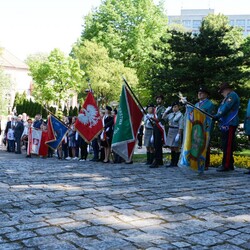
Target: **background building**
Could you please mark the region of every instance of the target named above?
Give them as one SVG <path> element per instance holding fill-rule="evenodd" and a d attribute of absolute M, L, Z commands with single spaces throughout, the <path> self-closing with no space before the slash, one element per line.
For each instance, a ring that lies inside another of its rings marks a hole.
<path fill-rule="evenodd" d="M 8 103 L 8 113 L 12 112 L 15 96 L 17 92 L 21 94 L 25 92 L 27 99 L 34 99 L 32 96 L 33 82 L 32 78 L 29 74 L 29 66 L 19 59 L 7 50 L 3 48 L 0 53 L 0 66 L 3 70 L 6 75 L 11 79 L 11 85 L 7 95 L 4 97 Z M 77 93 L 72 91 L 71 97 L 66 100 L 61 100 L 61 104 L 62 110 L 66 106 L 68 111 L 72 107 L 78 107 L 77 98 Z M 57 109 L 57 105 L 50 104 Z"/>
<path fill-rule="evenodd" d="M 214 9 L 182 9 L 181 11 L 181 15 L 177 15 L 173 16 L 172 15 L 168 16 L 168 20 L 170 25 L 173 24 L 180 24 L 184 26 L 188 31 L 190 31 L 195 34 L 199 32 L 199 28 L 204 17 L 205 17 L 209 14 L 215 14 L 215 13 Z M 242 28 L 244 36 L 246 36 L 250 35 L 250 14 L 248 15 L 226 15 L 229 19 L 230 25 Z"/>
<path fill-rule="evenodd" d="M 29 70 L 27 65 L 22 61 L 16 57 L 7 50 L 6 49 L 2 49 L 0 55 L 0 66 L 3 70 L 6 75 L 11 79 L 11 84 L 8 96 L 5 97 L 8 99 L 8 111 L 10 112 L 12 108 L 14 102 L 15 94 L 18 93 L 23 93 L 25 92 L 27 97 L 31 97 L 32 83 L 32 79 L 30 75 L 29 77 Z"/>

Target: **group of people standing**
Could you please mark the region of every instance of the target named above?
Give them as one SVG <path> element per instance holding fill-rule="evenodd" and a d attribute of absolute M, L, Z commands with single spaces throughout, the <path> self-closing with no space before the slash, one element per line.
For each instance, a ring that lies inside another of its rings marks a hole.
<path fill-rule="evenodd" d="M 36 130 L 41 130 L 46 133 L 47 129 L 47 121 L 43 119 L 40 113 L 36 115 L 33 121 L 25 114 L 16 116 L 15 115 L 9 116 L 9 120 L 4 131 L 4 138 L 6 138 L 6 146 L 8 152 L 14 152 L 21 155 L 21 147 L 24 145 L 27 151 L 29 127 L 31 127 Z M 75 128 L 76 117 L 63 117 L 63 122 L 69 127 L 68 131 L 61 142 L 56 152 L 58 158 L 59 159 L 84 161 L 87 159 L 89 151 L 89 145 L 81 135 Z M 104 130 L 98 137 L 93 140 L 91 144 L 93 151 L 93 159 L 90 161 L 101 161 L 104 163 L 110 162 L 111 152 L 111 145 L 115 120 L 117 114 L 116 109 L 112 110 L 111 106 L 106 106 L 105 110 L 101 111 Z M 46 145 L 44 145 L 43 150 L 39 152 L 39 155 L 44 158 L 52 158 L 55 153 L 51 148 Z M 41 139 L 41 144 L 46 144 L 46 140 Z M 31 154 L 27 152 L 27 157 L 30 158 Z"/>
<path fill-rule="evenodd" d="M 142 135 L 144 132 L 144 145 L 146 149 L 147 158 L 146 163 L 151 168 L 157 168 L 163 164 L 163 147 L 168 147 L 171 151 L 171 162 L 165 167 L 177 167 L 179 159 L 182 142 L 184 126 L 184 116 L 181 110 L 182 103 L 177 100 L 165 109 L 164 104 L 164 96 L 159 94 L 156 98 L 156 105 L 150 103 L 147 107 L 147 113 L 144 117 L 143 124 L 139 130 L 140 138 L 140 148 L 142 145 Z M 238 112 L 240 105 L 240 100 L 238 95 L 228 83 L 224 83 L 219 86 L 218 91 L 224 98 L 219 106 L 217 113 L 213 103 L 209 98 L 209 91 L 203 87 L 199 87 L 197 94 L 198 102 L 193 106 L 212 117 L 214 122 L 217 121 L 222 135 L 222 143 L 223 157 L 222 164 L 216 171 L 229 171 L 234 170 L 234 166 L 233 151 L 235 147 L 235 135 L 239 122 Z M 7 123 L 4 133 L 7 140 L 7 151 L 20 154 L 22 144 L 27 148 L 28 136 L 28 128 L 32 126 L 35 129 L 47 130 L 47 123 L 42 118 L 40 114 L 36 115 L 34 121 L 28 119 L 26 114 L 16 116 L 12 116 Z M 105 111 L 101 112 L 104 128 L 102 133 L 90 143 L 93 150 L 93 157 L 90 161 L 101 161 L 108 164 L 113 156 L 113 162 L 119 163 L 125 160 L 111 152 L 111 146 L 117 111 L 116 109 L 112 110 L 111 106 L 106 106 Z M 85 161 L 88 156 L 88 151 L 89 144 L 81 136 L 75 128 L 76 117 L 64 117 L 63 122 L 69 126 L 68 132 L 61 142 L 57 150 L 58 159 L 75 160 Z M 245 122 L 245 130 L 250 139 L 249 117 L 250 101 L 248 107 L 248 115 Z M 210 148 L 208 145 L 205 169 L 209 168 L 210 162 Z M 48 147 L 43 157 L 52 157 L 55 152 Z M 168 130 L 167 134 L 165 131 L 165 126 Z"/>
<path fill-rule="evenodd" d="M 11 115 L 8 120 L 4 131 L 4 140 L 7 146 L 7 152 L 12 152 L 17 154 L 21 154 L 21 139 L 23 134 L 24 128 L 24 123 L 27 122 L 23 120 L 23 116 L 21 115 L 17 115 L 19 116 Z"/>
<path fill-rule="evenodd" d="M 181 141 L 184 124 L 184 119 L 183 115 L 180 110 L 180 105 L 181 105 L 179 101 L 172 103 L 172 105 L 167 108 L 163 107 L 164 98 L 161 94 L 155 98 L 157 105 L 155 108 L 153 104 L 148 105 L 147 110 L 148 114 L 145 115 L 144 120 L 145 131 L 144 142 L 147 152 L 147 160 L 146 164 L 150 165 L 150 168 L 157 168 L 163 164 L 163 153 L 162 146 L 170 148 L 171 152 L 171 163 L 165 167 L 173 167 L 177 166 L 178 161 L 180 154 Z M 165 123 L 168 123 L 168 131 L 167 136 L 165 133 Z"/>
<path fill-rule="evenodd" d="M 171 106 L 166 108 L 163 106 L 164 98 L 162 95 L 156 96 L 156 107 L 152 104 L 147 105 L 147 114 L 144 118 L 145 133 L 144 140 L 144 144 L 147 150 L 147 160 L 146 164 L 150 165 L 150 168 L 157 168 L 163 164 L 163 154 L 162 147 L 168 147 L 171 151 L 171 162 L 165 167 L 177 167 L 180 155 L 182 136 L 183 138 L 184 117 L 180 110 L 182 104 L 178 101 L 174 102 Z M 240 105 L 240 98 L 229 83 L 222 83 L 219 87 L 218 92 L 224 97 L 217 111 L 214 104 L 209 98 L 209 91 L 205 88 L 201 86 L 197 91 L 198 102 L 194 106 L 208 115 L 214 120 L 211 127 L 211 134 L 215 122 L 217 121 L 221 133 L 223 157 L 221 166 L 216 170 L 221 172 L 234 170 L 234 163 L 233 152 L 235 148 L 235 136 L 236 130 L 239 124 L 239 118 L 238 114 Z M 207 170 L 210 163 L 210 147 L 208 144 L 205 167 Z M 249 118 L 247 118 L 245 124 L 245 130 L 247 135 L 249 135 Z M 169 131 L 165 134 L 164 128 L 165 124 Z"/>

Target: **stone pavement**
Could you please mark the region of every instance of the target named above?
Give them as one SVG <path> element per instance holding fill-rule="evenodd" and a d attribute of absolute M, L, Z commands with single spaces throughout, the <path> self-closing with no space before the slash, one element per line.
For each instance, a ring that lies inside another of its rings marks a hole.
<path fill-rule="evenodd" d="M 250 249 L 250 176 L 243 174 L 243 170 L 237 168 L 234 172 L 218 173 L 213 168 L 206 172 L 204 176 L 200 177 L 190 170 L 177 168 L 169 169 L 162 167 L 158 169 L 150 169 L 142 163 L 138 163 L 130 165 L 122 164 L 108 164 L 72 161 L 64 161 L 56 159 L 45 159 L 35 158 L 27 159 L 22 155 L 9 154 L 0 150 L 0 250 L 13 249 L 91 249 L 95 250 L 104 249 L 148 249 L 152 250 L 161 249 L 206 249 L 219 250 L 228 249 L 232 250 L 245 249 Z"/>

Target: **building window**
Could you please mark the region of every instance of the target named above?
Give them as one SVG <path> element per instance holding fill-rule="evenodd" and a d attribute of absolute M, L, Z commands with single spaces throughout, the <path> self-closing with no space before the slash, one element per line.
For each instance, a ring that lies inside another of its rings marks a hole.
<path fill-rule="evenodd" d="M 242 27 L 245 28 L 245 19 L 237 19 L 236 22 L 236 26 Z"/>
<path fill-rule="evenodd" d="M 199 28 L 201 24 L 201 20 L 193 20 L 193 28 Z"/>
<path fill-rule="evenodd" d="M 191 27 L 191 20 L 182 20 L 182 23 L 184 27 Z"/>
<path fill-rule="evenodd" d="M 174 22 L 172 23 L 179 24 L 182 22 L 178 19 L 177 19 L 173 21 Z"/>
<path fill-rule="evenodd" d="M 181 24 L 181 23 L 180 19 L 171 19 L 170 21 L 169 19 L 169 24 Z"/>
<path fill-rule="evenodd" d="M 229 22 L 231 26 L 234 26 L 234 20 L 230 20 Z"/>
<path fill-rule="evenodd" d="M 248 19 L 247 22 L 247 28 L 250 28 L 250 19 Z"/>

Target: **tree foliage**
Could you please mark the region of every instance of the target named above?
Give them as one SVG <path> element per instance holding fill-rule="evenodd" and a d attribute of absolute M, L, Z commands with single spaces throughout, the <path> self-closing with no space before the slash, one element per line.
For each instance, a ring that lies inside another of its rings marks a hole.
<path fill-rule="evenodd" d="M 163 5 L 156 6 L 152 0 L 122 0 L 118 1 L 112 0 L 106 0 L 102 2 L 101 6 L 85 18 L 84 29 L 82 33 L 81 39 L 84 43 L 85 40 L 93 40 L 107 48 L 110 57 L 116 59 L 121 60 L 125 66 L 135 68 L 141 83 L 143 82 L 148 69 L 148 64 L 150 61 L 150 54 L 152 51 L 152 45 L 167 31 L 167 18 L 163 10 Z"/>
<path fill-rule="evenodd" d="M 9 102 L 10 102 L 10 97 L 11 85 L 11 81 L 10 77 L 7 76 L 1 68 L 0 69 L 0 113 L 3 114 L 7 114 Z"/>
<path fill-rule="evenodd" d="M 244 85 L 243 91 L 244 89 L 244 93 L 242 96 L 243 99 L 245 96 L 245 108 L 250 96 L 250 39 L 249 35 L 244 41 L 241 46 L 241 50 L 243 54 L 243 58 L 242 71 L 244 75 L 244 79 L 246 79 L 247 80 L 243 81 L 244 83 L 243 87 Z"/>
<path fill-rule="evenodd" d="M 38 102 L 42 104 L 48 104 L 54 101 L 58 106 L 61 100 L 67 101 L 75 92 L 79 91 L 80 87 L 80 83 L 82 78 L 83 72 L 80 68 L 78 60 L 71 57 L 67 57 L 58 49 L 54 49 L 49 55 L 48 57 L 42 58 L 38 57 L 28 58 L 27 62 L 30 68 L 31 76 L 35 82 L 33 95 Z"/>
<path fill-rule="evenodd" d="M 137 86 L 138 80 L 134 69 L 124 67 L 123 63 L 119 60 L 113 59 L 109 57 L 108 52 L 106 48 L 96 43 L 91 41 L 85 40 L 81 47 L 75 46 L 73 50 L 75 56 L 78 58 L 82 68 L 85 73 L 85 80 L 81 87 L 82 92 L 84 95 L 85 90 L 89 88 L 88 83 L 89 78 L 90 80 L 91 86 L 99 102 L 104 105 L 111 101 L 118 100 L 121 91 L 122 79 L 122 75 L 126 77 L 129 83 L 133 86 Z"/>
<path fill-rule="evenodd" d="M 156 45 L 154 54 L 152 54 L 152 66 L 149 74 L 148 81 L 153 83 L 152 88 L 153 92 L 157 89 L 166 94 L 170 95 L 170 100 L 176 99 L 179 91 L 187 95 L 188 99 L 192 101 L 196 101 L 196 91 L 199 85 L 203 85 L 209 89 L 212 97 L 216 99 L 222 98 L 217 93 L 219 83 L 226 81 L 233 83 L 237 90 L 241 87 L 244 80 L 244 74 L 242 74 L 242 62 L 243 54 L 240 48 L 243 41 L 243 37 L 241 31 L 237 28 L 230 26 L 227 17 L 220 15 L 209 15 L 203 20 L 198 34 L 194 35 L 188 32 L 184 32 L 173 30 L 161 38 L 161 42 Z"/>

